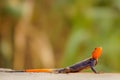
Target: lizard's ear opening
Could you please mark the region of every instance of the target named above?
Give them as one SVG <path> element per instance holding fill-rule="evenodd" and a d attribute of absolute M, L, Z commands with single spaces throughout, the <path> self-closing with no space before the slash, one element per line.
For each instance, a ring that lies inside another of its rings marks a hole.
<path fill-rule="evenodd" d="M 96 59 L 97 61 L 100 56 L 101 56 L 102 52 L 102 47 L 99 47 L 95 48 L 95 49 L 92 53 L 92 58 Z"/>

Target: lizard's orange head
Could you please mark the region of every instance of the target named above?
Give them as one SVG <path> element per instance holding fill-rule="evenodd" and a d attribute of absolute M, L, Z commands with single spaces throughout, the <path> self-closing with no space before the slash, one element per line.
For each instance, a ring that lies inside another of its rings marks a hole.
<path fill-rule="evenodd" d="M 102 52 L 102 47 L 97 47 L 97 49 L 96 47 L 92 53 L 92 58 L 96 59 L 96 60 L 101 56 Z"/>

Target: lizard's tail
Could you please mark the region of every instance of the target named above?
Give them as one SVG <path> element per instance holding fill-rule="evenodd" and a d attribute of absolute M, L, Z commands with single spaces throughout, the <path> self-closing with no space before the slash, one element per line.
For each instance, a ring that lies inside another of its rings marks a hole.
<path fill-rule="evenodd" d="M 22 70 L 15 70 L 4 68 L 0 68 L 0 72 L 25 72 Z"/>
<path fill-rule="evenodd" d="M 0 72 L 46 72 L 51 73 L 55 71 L 54 69 L 32 69 L 20 70 L 16 70 L 8 69 L 0 68 Z"/>
<path fill-rule="evenodd" d="M 54 69 L 26 69 L 28 70 L 24 70 L 24 72 L 46 72 L 50 73 L 54 72 Z"/>

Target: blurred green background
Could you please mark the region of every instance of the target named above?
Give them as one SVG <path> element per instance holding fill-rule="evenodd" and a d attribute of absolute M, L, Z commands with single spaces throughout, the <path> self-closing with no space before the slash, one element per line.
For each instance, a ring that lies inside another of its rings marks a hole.
<path fill-rule="evenodd" d="M 18 70 L 24 69 L 35 68 L 56 68 L 65 67 L 75 63 L 91 56 L 91 54 L 95 47 L 99 47 L 100 45 L 103 49 L 103 51 L 102 55 L 99 60 L 98 64 L 95 68 L 99 71 L 106 72 L 120 72 L 120 0 L 0 0 L 0 68 L 10 68 Z"/>

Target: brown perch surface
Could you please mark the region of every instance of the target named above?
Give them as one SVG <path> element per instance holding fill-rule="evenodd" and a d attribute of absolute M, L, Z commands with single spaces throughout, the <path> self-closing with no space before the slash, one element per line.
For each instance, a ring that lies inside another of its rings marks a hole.
<path fill-rule="evenodd" d="M 99 74 L 89 73 L 76 73 L 62 74 L 47 73 L 23 73 L 25 72 L 17 73 L 16 72 L 10 73 L 4 72 L 0 72 L 0 80 L 120 80 L 120 73 L 103 73 Z"/>

